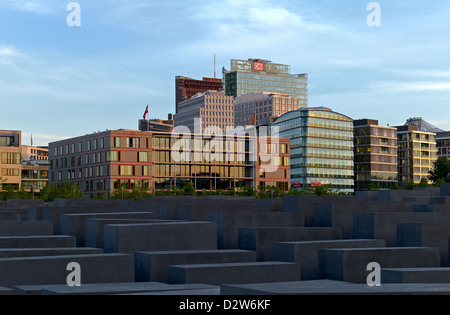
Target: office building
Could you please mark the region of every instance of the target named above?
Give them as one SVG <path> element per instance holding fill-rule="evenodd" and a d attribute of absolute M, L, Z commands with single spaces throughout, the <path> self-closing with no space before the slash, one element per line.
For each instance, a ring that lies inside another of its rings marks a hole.
<path fill-rule="evenodd" d="M 223 67 L 223 90 L 226 95 L 237 97 L 251 93 L 263 91 L 281 93 L 300 100 L 300 107 L 304 107 L 308 105 L 308 99 L 307 74 L 291 74 L 290 65 L 277 64 L 267 60 L 256 59 L 242 60 L 233 60 L 231 62 L 231 69 L 227 70 Z"/>
<path fill-rule="evenodd" d="M 345 115 L 335 112 L 325 107 L 309 108 L 305 107 L 298 110 L 287 113 L 280 117 L 272 125 L 279 128 L 279 138 L 290 138 L 291 154 L 291 186 L 295 188 L 308 187 L 329 184 L 335 189 L 345 193 L 354 193 L 354 167 L 353 120 Z"/>
<path fill-rule="evenodd" d="M 174 127 L 174 120 L 172 119 L 172 115 L 170 114 L 167 120 L 157 119 L 152 119 L 148 120 L 140 119 L 138 123 L 138 130 L 142 131 L 163 132 L 172 132 L 172 131 Z"/>
<path fill-rule="evenodd" d="M 210 78 L 205 77 L 204 76 L 202 80 L 198 80 L 187 77 L 181 76 L 175 76 L 175 87 L 176 93 L 175 97 L 176 101 L 176 113 L 178 113 L 178 104 L 183 101 L 189 100 L 190 98 L 194 96 L 198 93 L 202 93 L 209 90 L 213 90 L 222 91 L 222 79 Z"/>
<path fill-rule="evenodd" d="M 202 133 L 206 131 L 213 133 L 221 133 L 234 128 L 234 98 L 231 96 L 225 96 L 224 92 L 214 91 L 210 90 L 203 93 L 199 93 L 190 99 L 179 103 L 178 113 L 174 115 L 174 126 L 177 127 L 183 126 L 188 128 L 193 133 Z"/>
<path fill-rule="evenodd" d="M 438 157 L 444 157 L 448 160 L 450 160 L 450 132 L 438 132 L 435 138 L 437 146 L 438 151 L 437 154 Z"/>
<path fill-rule="evenodd" d="M 0 130 L 0 156 L 1 154 L 0 167 L 1 171 L 0 176 L 4 182 L 2 186 L 4 190 L 8 187 L 12 187 L 14 190 L 18 190 L 21 184 L 21 170 L 22 158 L 21 135 L 21 131 L 14 131 Z"/>
<path fill-rule="evenodd" d="M 115 130 L 97 133 L 51 143 L 49 148 L 50 168 L 50 182 L 58 185 L 67 182 L 75 182 L 86 195 L 91 197 L 99 191 L 110 193 L 121 188 L 132 189 L 141 182 L 157 190 L 170 189 L 174 187 L 182 188 L 188 182 L 192 183 L 197 190 L 211 190 L 236 188 L 247 186 L 256 187 L 260 185 L 281 187 L 287 190 L 290 182 L 289 152 L 289 140 L 271 137 L 261 138 L 258 151 L 254 149 L 252 136 L 215 137 L 202 135 L 188 134 L 177 135 L 168 133 L 148 132 L 129 130 Z"/>
<path fill-rule="evenodd" d="M 433 168 L 433 164 L 437 157 L 437 150 L 435 138 L 436 134 L 432 132 L 419 131 L 419 126 L 414 125 L 397 126 L 398 146 L 398 178 L 399 184 L 402 188 L 409 182 L 419 183 L 423 177 L 428 180 L 429 171 Z"/>
<path fill-rule="evenodd" d="M 353 121 L 354 131 L 354 155 L 355 163 L 354 167 L 355 177 L 355 190 L 364 190 L 371 186 L 378 188 L 383 188 L 388 189 L 398 182 L 397 173 L 398 169 L 397 158 L 397 128 L 386 126 L 379 126 L 377 120 L 367 119 L 361 119 Z"/>
<path fill-rule="evenodd" d="M 236 97 L 234 106 L 235 112 L 234 120 L 236 126 L 243 126 L 255 124 L 255 126 L 259 125 L 265 118 L 270 118 L 268 119 L 279 117 L 288 112 L 296 110 L 302 107 L 300 99 L 291 97 L 288 96 L 290 95 L 273 92 L 255 92 Z M 253 117 L 256 120 L 253 122 Z"/>
<path fill-rule="evenodd" d="M 0 177 L 4 180 L 3 189 L 10 187 L 16 190 L 23 188 L 28 191 L 33 191 L 38 195 L 43 188 L 48 184 L 48 149 L 45 147 L 38 147 L 22 145 L 21 138 L 21 131 L 6 131 L 2 130 L 0 133 L 0 153 L 1 157 L 0 164 Z"/>

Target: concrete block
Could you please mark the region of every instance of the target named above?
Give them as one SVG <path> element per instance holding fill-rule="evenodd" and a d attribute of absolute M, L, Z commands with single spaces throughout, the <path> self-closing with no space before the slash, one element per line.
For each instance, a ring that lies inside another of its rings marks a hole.
<path fill-rule="evenodd" d="M 439 190 L 440 196 L 450 196 L 450 183 L 443 183 L 442 185 L 441 183 Z"/>
<path fill-rule="evenodd" d="M 382 285 L 386 283 L 450 283 L 450 268 L 446 267 L 446 268 L 391 268 L 381 269 L 381 281 Z"/>
<path fill-rule="evenodd" d="M 210 286 L 213 288 L 205 289 L 198 289 L 182 290 L 166 291 L 162 291 L 144 292 L 136 294 L 137 293 L 131 294 L 125 294 L 128 295 L 157 295 L 190 296 L 209 296 L 220 295 L 220 287 L 218 286 Z"/>
<path fill-rule="evenodd" d="M 28 216 L 28 212 L 29 208 L 27 207 L 5 207 L 0 214 L 0 220 L 3 221 L 8 221 L 27 220 Z"/>
<path fill-rule="evenodd" d="M 52 222 L 46 221 L 0 221 L 0 236 L 34 236 L 51 235 L 53 232 L 53 226 Z"/>
<path fill-rule="evenodd" d="M 134 264 L 132 255 L 116 254 L 92 254 L 90 255 L 76 255 L 41 257 L 4 258 L 0 259 L 0 286 L 11 287 L 19 285 L 61 284 L 66 284 L 66 279 L 70 272 L 66 270 L 68 264 L 75 261 L 81 265 L 81 284 L 96 283 L 134 282 Z"/>
<path fill-rule="evenodd" d="M 321 228 L 289 227 L 259 227 L 255 228 L 239 228 L 239 249 L 256 251 L 257 259 L 259 261 L 269 261 L 273 259 L 273 244 L 277 242 L 296 241 L 328 240 L 341 239 L 341 233 L 340 229 L 334 228 Z"/>
<path fill-rule="evenodd" d="M 416 212 L 433 212 L 434 210 L 434 205 L 432 204 L 417 204 L 413 205 L 413 211 Z"/>
<path fill-rule="evenodd" d="M 237 250 L 194 250 L 188 251 L 184 250 L 182 251 L 164 251 L 142 252 L 135 253 L 135 265 L 136 281 L 150 281 L 167 282 L 167 266 L 172 265 L 202 264 L 219 263 L 244 262 L 256 262 L 256 253 L 251 251 Z"/>
<path fill-rule="evenodd" d="M 102 199 L 98 200 L 92 199 L 82 199 L 60 198 L 56 198 L 51 206 L 56 207 L 92 207 L 96 208 L 101 207 L 112 207 L 116 208 L 119 207 L 123 208 L 130 207 L 130 205 L 133 201 L 132 200 L 110 199 Z"/>
<path fill-rule="evenodd" d="M 176 222 L 174 221 L 155 220 L 153 219 L 149 220 L 139 219 L 87 219 L 86 223 L 85 242 L 86 246 L 104 248 L 104 226 L 108 224 L 124 224 L 147 223 L 153 223 Z"/>
<path fill-rule="evenodd" d="M 366 270 L 369 263 L 374 262 L 380 264 L 381 268 L 402 268 L 425 267 L 440 267 L 439 249 L 435 248 L 422 247 L 418 248 L 413 247 L 407 248 L 395 247 L 397 248 L 364 248 L 358 249 L 354 248 L 340 249 L 323 249 L 319 250 L 319 265 L 322 271 L 324 278 L 328 279 L 358 283 L 366 283 L 366 279 L 370 272 Z"/>
<path fill-rule="evenodd" d="M 321 280 L 314 280 L 312 281 L 280 282 L 276 283 L 246 284 L 226 285 L 221 285 L 221 295 L 233 295 L 237 296 L 248 295 L 303 295 L 307 296 L 316 295 L 408 295 L 450 295 L 450 284 L 384 284 L 380 287 L 370 287 L 366 284 L 358 284 L 339 281 Z"/>
<path fill-rule="evenodd" d="M 43 209 L 42 219 L 45 220 L 53 221 L 54 227 L 54 234 L 61 234 L 61 216 L 64 214 L 72 214 L 103 213 L 107 213 L 128 212 L 132 212 L 132 208 L 126 207 L 97 207 L 95 208 L 87 206 L 89 207 L 47 207 Z"/>
<path fill-rule="evenodd" d="M 284 196 L 283 201 L 282 212 L 294 212 L 303 213 L 305 220 L 305 227 L 314 227 L 314 204 L 323 203 L 329 203 L 334 205 L 341 204 L 347 205 L 351 203 L 367 203 L 368 201 L 367 196 L 361 196 L 357 197 L 353 196 Z"/>
<path fill-rule="evenodd" d="M 4 237 L 0 237 L 0 248 L 53 248 L 72 247 L 76 247 L 76 242 L 74 237 L 70 236 L 55 236 L 22 236 Z"/>
<path fill-rule="evenodd" d="M 8 288 L 0 287 L 0 296 L 11 295 L 16 295 L 16 291 L 13 289 Z"/>
<path fill-rule="evenodd" d="M 210 222 L 175 222 L 159 223 L 137 224 L 126 224 L 106 225 L 104 229 L 105 233 L 104 248 L 106 253 L 110 252 L 129 253 L 133 254 L 137 251 L 183 250 L 217 249 L 216 230 L 215 224 Z"/>
<path fill-rule="evenodd" d="M 153 292 L 189 291 L 191 290 L 208 289 L 217 288 L 214 286 L 203 284 L 175 285 L 171 285 L 155 282 L 133 282 L 131 283 L 116 283 L 94 284 L 86 284 L 79 287 L 69 287 L 66 285 L 56 285 L 38 286 L 34 286 L 37 290 L 41 289 L 42 295 L 118 295 L 116 294 L 125 295 L 132 295 L 130 294 L 144 295 Z M 21 288 L 24 293 L 32 292 L 33 288 L 32 286 L 22 286 Z"/>
<path fill-rule="evenodd" d="M 156 219 L 156 213 L 150 212 L 117 212 L 113 213 L 93 213 L 61 214 L 61 234 L 75 236 L 77 240 L 77 246 L 86 246 L 86 240 L 85 236 L 86 232 L 86 220 L 91 218 L 130 219 Z"/>
<path fill-rule="evenodd" d="M 45 205 L 41 206 L 28 207 L 28 220 L 34 221 L 39 220 L 43 220 L 43 214 L 44 208 L 45 208 L 49 207 Z"/>
<path fill-rule="evenodd" d="M 356 238 L 353 234 L 354 230 L 353 225 L 354 220 L 353 217 L 353 213 L 380 212 L 406 212 L 404 213 L 412 212 L 412 205 L 406 205 L 402 202 L 357 202 L 354 201 L 347 204 L 339 203 L 334 204 L 325 202 L 317 203 L 313 204 L 314 212 L 314 226 L 319 227 L 336 227 L 342 229 L 342 238 L 347 239 Z"/>
<path fill-rule="evenodd" d="M 31 207 L 35 206 L 44 205 L 44 200 L 42 199 L 8 199 L 7 202 L 7 207 Z"/>
<path fill-rule="evenodd" d="M 300 280 L 300 266 L 294 263 L 278 262 L 250 262 L 248 263 L 235 263 L 213 264 L 185 265 L 177 265 L 169 266 L 167 271 L 168 277 L 168 283 L 175 284 L 202 283 L 216 285 L 225 284 L 248 283 L 257 283 L 287 281 L 296 281 Z"/>
<path fill-rule="evenodd" d="M 372 212 L 373 213 L 357 213 L 353 214 L 353 238 L 374 239 L 384 239 L 386 242 L 386 246 L 391 247 L 400 246 L 397 242 L 397 224 L 402 223 L 414 223 L 419 222 L 428 223 L 439 222 L 443 220 L 450 223 L 450 214 L 444 213 L 432 213 L 424 212 L 426 213 L 393 212 L 380 212 L 376 213 Z"/>
<path fill-rule="evenodd" d="M 317 241 L 295 242 L 283 242 L 275 243 L 273 247 L 273 259 L 277 261 L 293 262 L 298 263 L 301 267 L 301 280 L 310 280 L 321 279 L 322 277 L 321 269 L 319 267 L 319 260 L 318 255 L 319 249 L 336 248 L 360 248 L 381 247 L 385 247 L 385 240 L 373 240 L 355 239 L 353 240 L 331 240 Z"/>
<path fill-rule="evenodd" d="M 71 248 L 18 248 L 4 249 L 0 249 L 0 258 L 28 257 L 39 256 L 54 256 L 71 255 L 94 254 L 102 254 L 104 250 L 96 248 L 87 248 L 85 247 L 81 248 L 77 248 L 73 247 Z"/>
<path fill-rule="evenodd" d="M 449 222 L 442 222 L 440 223 L 422 223 L 400 224 L 397 225 L 397 239 L 399 247 L 411 247 L 416 246 L 431 247 L 435 247 L 439 249 L 441 258 L 441 266 L 448 266 L 448 239 L 450 236 Z"/>
<path fill-rule="evenodd" d="M 300 213 L 276 212 L 248 210 L 240 210 L 237 208 L 231 208 L 224 210 L 212 210 L 208 211 L 208 217 L 207 221 L 215 222 L 217 226 L 217 247 L 220 249 L 231 249 L 238 248 L 239 236 L 238 238 L 239 228 L 250 227 L 271 227 L 275 226 L 280 227 L 305 227 L 305 222 L 304 215 Z"/>

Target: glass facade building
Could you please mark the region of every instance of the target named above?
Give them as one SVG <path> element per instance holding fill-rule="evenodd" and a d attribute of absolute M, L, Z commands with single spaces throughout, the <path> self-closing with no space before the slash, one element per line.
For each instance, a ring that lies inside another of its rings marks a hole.
<path fill-rule="evenodd" d="M 308 82 L 307 74 L 291 74 L 289 65 L 276 64 L 266 60 L 253 59 L 246 60 L 231 60 L 231 71 L 223 69 L 223 91 L 228 95 L 236 97 L 247 94 L 261 91 L 282 93 L 300 100 L 300 107 L 304 107 L 308 105 Z"/>
<path fill-rule="evenodd" d="M 354 193 L 354 167 L 353 120 L 347 116 L 334 112 L 330 108 L 321 107 L 317 108 L 303 108 L 287 113 L 276 120 L 274 126 L 279 127 L 279 138 L 290 138 L 291 152 L 291 187 L 298 188 L 329 184 L 340 191 L 350 193 Z"/>

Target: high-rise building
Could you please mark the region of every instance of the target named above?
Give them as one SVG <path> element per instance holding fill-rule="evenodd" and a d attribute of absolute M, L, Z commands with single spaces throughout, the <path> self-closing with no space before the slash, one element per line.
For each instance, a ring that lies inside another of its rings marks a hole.
<path fill-rule="evenodd" d="M 450 132 L 438 132 L 436 135 L 435 139 L 437 144 L 437 150 L 438 148 L 437 156 L 440 157 L 444 157 L 448 160 L 450 160 Z"/>
<path fill-rule="evenodd" d="M 329 184 L 339 191 L 350 193 L 354 193 L 354 169 L 353 120 L 345 115 L 335 112 L 325 107 L 309 108 L 305 107 L 298 110 L 287 113 L 280 117 L 274 122 L 273 127 L 279 127 L 279 137 L 290 139 L 291 153 L 291 186 L 295 188 L 317 186 Z"/>
<path fill-rule="evenodd" d="M 250 93 L 264 91 L 281 93 L 300 100 L 300 107 L 304 107 L 308 105 L 308 82 L 307 74 L 291 74 L 290 65 L 276 64 L 266 60 L 257 59 L 241 60 L 233 60 L 231 62 L 231 69 L 227 70 L 223 67 L 223 90 L 226 95 L 237 97 Z"/>
<path fill-rule="evenodd" d="M 202 80 L 198 80 L 187 77 L 181 76 L 175 76 L 176 104 L 176 113 L 178 113 L 178 104 L 183 101 L 188 100 L 194 96 L 198 93 L 202 93 L 211 90 L 222 91 L 222 79 L 210 78 L 205 77 L 204 76 Z"/>
<path fill-rule="evenodd" d="M 224 92 L 212 91 L 207 91 L 203 93 L 199 93 L 190 99 L 179 103 L 178 113 L 174 115 L 175 127 L 183 126 L 188 128 L 193 133 L 202 133 L 206 130 L 212 133 L 221 133 L 234 128 L 234 97 L 230 96 L 225 96 Z"/>
<path fill-rule="evenodd" d="M 400 186 L 404 187 L 409 181 L 414 181 L 414 183 L 419 183 L 423 177 L 428 180 L 429 171 L 433 168 L 433 164 L 437 157 L 437 150 L 435 138 L 436 134 L 432 132 L 419 131 L 416 125 L 397 126 L 398 146 L 398 179 Z"/>
<path fill-rule="evenodd" d="M 50 183 L 59 185 L 65 182 L 75 182 L 87 196 L 92 197 L 100 190 L 109 193 L 122 188 L 132 189 L 141 182 L 156 190 L 169 189 L 175 187 L 181 188 L 188 182 L 192 183 L 197 190 L 211 190 L 237 188 L 247 186 L 277 186 L 287 190 L 290 182 L 289 150 L 289 139 L 281 139 L 273 137 L 262 137 L 257 150 L 251 145 L 255 138 L 249 135 L 217 136 L 209 136 L 198 134 L 175 135 L 170 133 L 148 132 L 129 130 L 111 130 L 51 143 L 49 148 L 50 168 Z"/>
<path fill-rule="evenodd" d="M 361 119 L 353 121 L 354 131 L 354 145 L 355 163 L 354 167 L 355 177 L 355 190 L 365 190 L 371 185 L 375 187 L 384 188 L 389 188 L 398 183 L 397 173 L 398 169 L 397 158 L 397 128 L 386 126 L 379 126 L 377 120 L 367 119 Z"/>
<path fill-rule="evenodd" d="M 235 106 L 234 104 L 235 114 L 234 118 L 236 126 L 241 126 L 252 125 L 253 121 L 253 117 L 255 119 L 254 123 L 256 127 L 265 118 L 279 117 L 288 112 L 298 109 L 302 107 L 300 99 L 291 97 L 288 95 L 275 92 L 255 92 L 239 96 L 235 100 Z"/>

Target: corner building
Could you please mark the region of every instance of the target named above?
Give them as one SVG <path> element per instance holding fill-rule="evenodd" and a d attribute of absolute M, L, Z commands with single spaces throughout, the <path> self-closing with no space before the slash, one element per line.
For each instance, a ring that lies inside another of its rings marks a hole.
<path fill-rule="evenodd" d="M 410 181 L 416 183 L 420 183 L 421 179 L 424 178 L 428 179 L 429 172 L 433 167 L 433 165 L 437 158 L 437 152 L 438 152 L 435 138 L 436 134 L 432 132 L 419 131 L 418 127 L 414 125 L 405 125 L 397 127 L 398 143 L 398 178 L 399 184 L 402 188 Z"/>
<path fill-rule="evenodd" d="M 188 182 L 192 183 L 197 190 L 211 190 L 237 188 L 248 185 L 255 187 L 260 185 L 275 186 L 288 189 L 290 179 L 289 140 L 271 137 L 267 137 L 258 147 L 257 159 L 252 160 L 253 151 L 250 136 L 235 136 L 225 139 L 192 134 L 180 136 L 169 133 L 147 132 L 128 130 L 103 131 L 102 132 L 51 143 L 49 148 L 50 168 L 50 184 L 60 185 L 65 182 L 75 182 L 86 195 L 92 197 L 100 190 L 109 193 L 122 188 L 133 189 L 141 182 L 157 190 L 169 189 L 175 187 L 181 188 Z M 264 152 L 277 152 L 267 163 Z"/>
<path fill-rule="evenodd" d="M 370 185 L 387 189 L 398 182 L 397 173 L 398 169 L 397 164 L 397 128 L 386 126 L 379 126 L 377 120 L 368 119 L 354 120 L 354 137 L 355 169 L 355 190 L 365 190 Z"/>
<path fill-rule="evenodd" d="M 347 193 L 354 193 L 354 185 L 353 120 L 345 115 L 335 112 L 325 106 L 315 108 L 303 108 L 287 113 L 275 121 L 274 125 L 279 127 L 279 137 L 290 139 L 291 151 L 291 186 L 297 188 L 331 184 L 335 189 Z"/>

